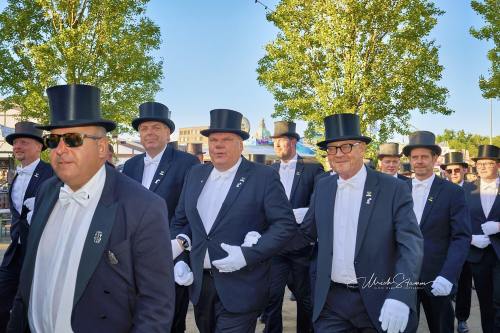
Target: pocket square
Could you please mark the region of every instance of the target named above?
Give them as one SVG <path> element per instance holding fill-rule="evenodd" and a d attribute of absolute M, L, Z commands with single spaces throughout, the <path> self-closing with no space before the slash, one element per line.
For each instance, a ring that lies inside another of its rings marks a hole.
<path fill-rule="evenodd" d="M 118 264 L 118 260 L 113 252 L 112 252 L 108 250 L 107 254 L 109 263 L 112 265 L 114 265 Z"/>

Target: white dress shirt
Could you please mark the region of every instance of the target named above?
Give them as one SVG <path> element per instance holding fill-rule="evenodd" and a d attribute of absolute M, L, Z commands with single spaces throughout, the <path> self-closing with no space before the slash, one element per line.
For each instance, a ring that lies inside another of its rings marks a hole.
<path fill-rule="evenodd" d="M 337 182 L 338 185 L 335 199 L 333 223 L 333 253 L 331 277 L 332 281 L 345 284 L 357 284 L 357 279 L 354 266 L 354 260 L 358 223 L 364 187 L 367 175 L 366 167 L 362 166 L 360 170 L 354 176 L 347 180 L 342 179 L 339 175 Z"/>
<path fill-rule="evenodd" d="M 74 193 L 66 184 L 61 189 L 58 200 L 54 206 L 43 231 L 37 251 L 28 314 L 31 332 L 37 333 L 54 332 L 72 332 L 71 319 L 77 274 L 86 237 L 96 208 L 102 193 L 106 177 L 105 167 L 104 166 L 81 188 Z"/>
<path fill-rule="evenodd" d="M 482 207 L 486 218 L 487 218 L 492 208 L 496 198 L 498 194 L 498 190 L 500 179 L 498 176 L 496 180 L 488 183 L 482 180 L 480 182 L 480 195 Z"/>
<path fill-rule="evenodd" d="M 291 191 L 293 183 L 296 167 L 298 155 L 297 157 L 297 153 L 290 161 L 286 162 L 281 161 L 280 163 L 280 167 L 279 172 L 281 182 L 284 186 L 287 197 L 290 200 Z"/>
<path fill-rule="evenodd" d="M 413 209 L 417 219 L 418 224 L 420 224 L 423 213 L 430 190 L 433 182 L 435 178 L 435 173 L 431 176 L 426 179 L 421 181 L 416 178 L 412 179 L 412 185 Z"/>
<path fill-rule="evenodd" d="M 214 167 L 209 176 L 197 202 L 197 209 L 203 223 L 206 233 L 209 233 L 213 225 L 225 199 L 228 193 L 242 159 L 240 158 L 237 163 L 229 169 L 225 171 L 219 171 Z M 207 269 L 211 268 L 211 262 L 209 256 L 208 250 L 207 250 L 204 262 L 204 268 Z"/>
<path fill-rule="evenodd" d="M 38 159 L 25 167 L 18 166 L 16 171 L 17 175 L 12 188 L 11 195 L 14 207 L 20 215 L 21 213 L 23 204 L 26 191 L 32 176 L 37 166 L 41 159 Z"/>
<path fill-rule="evenodd" d="M 153 159 L 147 152 L 144 158 L 144 167 L 143 171 L 142 184 L 145 188 L 149 189 L 152 181 L 157 170 L 159 164 L 167 146 L 166 144 L 164 148 L 159 154 L 157 154 Z"/>

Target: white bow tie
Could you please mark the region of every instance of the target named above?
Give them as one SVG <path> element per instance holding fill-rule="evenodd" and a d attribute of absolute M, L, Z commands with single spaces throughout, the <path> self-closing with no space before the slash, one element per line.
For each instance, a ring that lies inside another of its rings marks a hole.
<path fill-rule="evenodd" d="M 213 174 L 212 179 L 215 181 L 221 180 L 225 180 L 229 178 L 231 174 L 229 173 L 223 173 L 217 172 Z"/>
<path fill-rule="evenodd" d="M 416 188 L 425 188 L 427 187 L 427 183 L 424 182 L 416 179 L 413 179 L 412 182 L 412 186 Z"/>
<path fill-rule="evenodd" d="M 19 166 L 16 169 L 16 173 L 19 175 L 25 174 L 26 175 L 32 175 L 33 173 L 33 171 L 32 170 L 28 170 Z"/>
<path fill-rule="evenodd" d="M 496 190 L 496 182 L 487 183 L 485 182 L 481 182 L 481 190 Z"/>
<path fill-rule="evenodd" d="M 150 156 L 145 156 L 144 159 L 144 166 L 146 167 L 151 165 L 154 164 L 158 165 L 160 161 L 160 159 L 152 158 L 148 157 Z"/>
<path fill-rule="evenodd" d="M 85 191 L 70 192 L 69 190 L 64 187 L 61 187 L 59 195 L 59 199 L 62 204 L 62 205 L 66 206 L 67 205 L 73 201 L 77 203 L 83 207 L 85 207 L 88 205 L 90 197 L 88 193 Z"/>
<path fill-rule="evenodd" d="M 344 180 L 340 178 L 337 181 L 338 187 L 339 189 L 352 188 L 356 188 L 356 182 L 351 180 Z"/>
<path fill-rule="evenodd" d="M 292 162 L 284 163 L 282 162 L 280 165 L 281 168 L 285 170 L 288 169 L 295 167 L 296 163 L 296 161 L 290 161 Z"/>

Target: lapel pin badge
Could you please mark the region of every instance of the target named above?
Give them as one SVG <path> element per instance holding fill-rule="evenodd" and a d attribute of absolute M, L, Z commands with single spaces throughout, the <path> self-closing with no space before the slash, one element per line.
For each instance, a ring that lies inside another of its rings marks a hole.
<path fill-rule="evenodd" d="M 296 174 L 298 176 L 300 176 L 301 172 L 300 174 L 300 171 L 297 171 Z"/>
<path fill-rule="evenodd" d="M 237 189 L 238 188 L 245 182 L 245 177 L 241 177 L 239 180 L 239 181 L 236 185 Z"/>
<path fill-rule="evenodd" d="M 162 176 L 165 174 L 165 171 L 162 170 L 162 172 L 161 170 L 159 174 Z"/>
<path fill-rule="evenodd" d="M 159 183 L 160 179 L 157 179 L 157 181 L 156 179 L 154 183 L 157 184 Z"/>
<path fill-rule="evenodd" d="M 433 201 L 433 197 L 429 197 L 428 200 L 428 202 L 432 203 Z"/>
<path fill-rule="evenodd" d="M 96 231 L 94 235 L 94 238 L 93 239 L 95 244 L 99 244 L 101 242 L 102 238 L 102 232 L 100 231 Z"/>
<path fill-rule="evenodd" d="M 108 258 L 108 260 L 110 263 L 110 264 L 114 265 L 118 264 L 118 260 L 113 252 L 112 252 L 108 250 L 107 254 Z"/>
<path fill-rule="evenodd" d="M 35 178 L 38 178 L 39 176 L 38 172 L 37 174 L 36 172 L 34 175 Z"/>
<path fill-rule="evenodd" d="M 367 206 L 368 205 L 371 203 L 371 199 L 373 198 L 369 197 L 366 202 Z"/>

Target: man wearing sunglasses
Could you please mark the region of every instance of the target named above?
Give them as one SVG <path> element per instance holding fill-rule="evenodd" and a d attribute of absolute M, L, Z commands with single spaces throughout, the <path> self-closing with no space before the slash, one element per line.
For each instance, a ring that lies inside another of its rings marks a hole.
<path fill-rule="evenodd" d="M 382 332 L 396 333 L 405 331 L 414 332 L 418 323 L 416 319 L 416 291 L 413 284 L 417 281 L 422 258 L 422 238 L 412 208 L 411 194 L 406 184 L 393 177 L 373 170 L 363 165 L 363 156 L 371 138 L 361 135 L 359 117 L 354 114 L 336 114 L 324 118 L 325 140 L 317 144 L 331 156 L 337 175 L 319 178 L 305 218 L 300 228 L 312 240 L 317 241 L 317 261 L 314 295 L 313 321 L 315 332 Z"/>
<path fill-rule="evenodd" d="M 457 333 L 465 333 L 469 331 L 467 323 L 470 313 L 472 285 L 472 274 L 469 263 L 466 261 L 463 266 L 458 283 L 456 297 L 455 316 L 458 322 L 457 327 Z M 460 186 L 464 189 L 466 201 L 468 201 L 470 194 L 475 188 L 474 184 L 467 182 L 464 178 L 468 168 L 468 163 L 464 162 L 463 155 L 461 152 L 450 152 L 444 155 L 444 163 L 439 167 L 445 171 L 447 179 L 451 182 Z"/>
<path fill-rule="evenodd" d="M 482 329 L 484 333 L 500 332 L 500 185 L 499 171 L 500 163 L 500 148 L 494 145 L 479 145 L 478 150 L 478 155 L 473 158 L 480 179 L 475 184 L 477 188 L 470 194 L 469 207 L 472 229 L 472 240 L 468 258 L 480 307 Z"/>
<path fill-rule="evenodd" d="M 21 268 L 23 263 L 28 237 L 31 212 L 33 210 L 34 198 L 40 185 L 54 175 L 50 165 L 40 160 L 40 154 L 45 148 L 42 137 L 42 131 L 36 128 L 34 122 L 22 121 L 15 124 L 15 132 L 6 136 L 6 140 L 13 148 L 14 158 L 19 162 L 13 182 L 9 189 L 9 199 L 11 215 L 11 226 L 10 230 L 11 242 L 3 258 L 0 268 L 0 332 L 5 332 L 10 316 L 10 312 L 17 290 Z"/>
<path fill-rule="evenodd" d="M 175 129 L 175 124 L 170 118 L 170 110 L 164 104 L 156 102 L 147 102 L 139 105 L 139 117 L 132 121 L 133 128 L 139 132 L 141 143 L 147 152 L 130 158 L 124 165 L 123 173 L 140 183 L 146 188 L 163 198 L 166 202 L 169 217 L 173 217 L 187 172 L 194 165 L 199 164 L 198 159 L 190 154 L 178 150 L 169 144 L 171 135 Z M 176 303 L 174 319 L 171 333 L 181 333 L 185 331 L 185 321 L 189 303 L 188 287 L 176 284 Z M 179 248 L 174 244 L 174 249 Z"/>
<path fill-rule="evenodd" d="M 115 129 L 115 123 L 101 118 L 99 88 L 79 84 L 56 86 L 47 89 L 51 119 L 50 124 L 39 127 L 51 132 L 43 140 L 50 150 L 51 164 L 57 176 L 45 182 L 36 197 L 28 248 L 9 327 L 10 332 L 129 332 L 133 330 L 144 332 L 168 332 L 172 322 L 174 303 L 173 267 L 167 211 L 163 200 L 109 166 L 105 165 L 108 141 L 105 133 Z"/>

